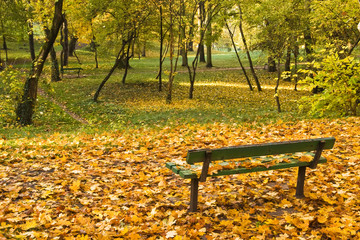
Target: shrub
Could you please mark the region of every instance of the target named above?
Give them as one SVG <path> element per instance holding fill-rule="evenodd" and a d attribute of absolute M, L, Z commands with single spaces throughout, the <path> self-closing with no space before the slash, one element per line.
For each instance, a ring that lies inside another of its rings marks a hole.
<path fill-rule="evenodd" d="M 24 73 L 9 66 L 7 68 L 0 72 L 0 125 L 4 126 L 9 125 L 14 122 L 16 116 L 15 111 L 16 107 L 19 102 L 21 96 L 23 84 L 23 80 L 25 76 Z"/>
<path fill-rule="evenodd" d="M 300 107 L 300 108 L 309 112 L 309 114 L 322 116 L 328 113 L 339 115 L 356 115 L 360 100 L 360 64 L 352 57 L 340 58 L 337 53 L 326 56 L 321 62 L 313 62 L 312 70 L 301 70 L 307 74 L 307 77 L 300 82 L 313 89 L 321 89 L 321 92 L 308 97 L 303 98 L 304 103 Z M 304 107 L 306 105 L 309 107 Z"/>

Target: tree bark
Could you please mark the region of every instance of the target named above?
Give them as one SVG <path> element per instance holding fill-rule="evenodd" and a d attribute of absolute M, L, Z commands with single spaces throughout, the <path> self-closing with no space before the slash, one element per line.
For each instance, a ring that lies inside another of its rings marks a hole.
<path fill-rule="evenodd" d="M 250 91 L 253 91 L 253 88 L 250 80 L 247 74 L 245 67 L 243 65 L 238 52 L 237 49 L 234 39 L 234 34 L 231 30 L 228 24 L 225 19 L 225 26 L 227 27 L 230 37 L 231 41 L 237 57 L 239 63 L 244 74 L 249 87 Z"/>
<path fill-rule="evenodd" d="M 99 65 L 98 64 L 98 59 L 97 46 L 96 39 L 94 35 L 93 38 L 90 44 L 90 49 L 94 51 L 95 67 L 97 69 Z"/>
<path fill-rule="evenodd" d="M 56 55 L 56 51 L 55 51 L 54 47 L 52 47 L 50 53 L 52 65 L 51 66 L 51 80 L 52 82 L 56 82 L 61 81 L 60 75 L 59 66 Z"/>
<path fill-rule="evenodd" d="M 241 35 L 242 41 L 244 45 L 246 52 L 250 67 L 250 69 L 254 79 L 257 86 L 258 91 L 262 91 L 261 85 L 259 80 L 256 74 L 253 64 L 249 49 L 247 43 L 244 33 L 242 23 L 243 19 L 242 18 L 242 9 L 239 3 L 238 8 L 239 6 L 240 18 L 239 28 Z"/>
<path fill-rule="evenodd" d="M 159 80 L 159 84 L 158 89 L 160 93 L 162 90 L 162 73 L 163 55 L 163 46 L 164 42 L 163 25 L 163 12 L 162 5 L 160 5 L 160 39 L 160 49 L 159 66 L 159 72 L 158 76 Z"/>
<path fill-rule="evenodd" d="M 207 52 L 206 57 L 206 66 L 207 68 L 211 68 L 213 67 L 212 60 L 212 53 L 211 49 L 212 45 L 212 31 L 211 24 L 210 22 L 207 31 L 206 48 Z"/>
<path fill-rule="evenodd" d="M 122 80 L 122 84 L 124 85 L 126 81 L 126 78 L 128 73 L 129 65 L 129 61 L 133 54 L 133 50 L 132 53 L 131 57 L 129 54 L 130 54 L 130 49 L 131 41 L 128 45 L 127 51 L 126 54 L 126 61 L 124 74 Z"/>
<path fill-rule="evenodd" d="M 187 49 L 186 32 L 185 26 L 184 19 L 183 19 L 186 13 L 185 4 L 184 5 L 184 0 L 181 0 L 181 8 L 180 12 L 181 12 L 180 16 L 180 20 L 181 26 L 180 24 L 181 38 L 181 45 L 180 53 L 182 57 L 182 66 L 185 67 L 188 65 Z"/>
<path fill-rule="evenodd" d="M 170 43 L 170 54 L 169 58 L 170 62 L 170 67 L 169 80 L 168 91 L 166 99 L 166 103 L 170 104 L 172 100 L 172 89 L 174 77 L 174 65 L 173 61 L 174 55 L 174 31 L 173 27 L 174 23 L 172 11 L 173 4 L 173 0 L 170 0 L 169 4 L 170 16 L 170 35 L 169 39 Z"/>
<path fill-rule="evenodd" d="M 106 83 L 110 78 L 113 73 L 116 69 L 122 60 L 123 58 L 124 60 L 125 53 L 124 51 L 126 46 L 131 43 L 131 38 L 132 40 L 133 36 L 131 33 L 129 36 L 129 39 L 123 41 L 122 47 L 121 48 L 118 53 L 114 64 L 107 76 L 104 79 L 99 86 L 95 94 L 94 95 L 94 99 L 93 97 L 94 102 L 97 102 L 98 100 L 99 95 L 102 89 Z"/>
<path fill-rule="evenodd" d="M 7 46 L 6 37 L 4 33 L 3 36 L 3 48 L 5 52 L 5 56 L 4 67 L 6 68 L 8 60 L 8 50 Z"/>
<path fill-rule="evenodd" d="M 74 54 L 75 51 L 78 38 L 74 36 L 71 36 L 69 44 L 69 56 L 72 56 L 73 58 Z"/>
<path fill-rule="evenodd" d="M 274 57 L 269 56 L 268 59 L 268 72 L 276 72 L 276 63 L 274 59 L 272 58 Z"/>
<path fill-rule="evenodd" d="M 204 0 L 202 0 L 199 2 L 200 20 L 203 24 L 205 21 L 205 5 Z M 206 63 L 205 54 L 203 40 L 202 42 L 201 40 L 198 46 L 198 47 L 200 50 L 199 55 L 200 53 L 200 62 Z M 204 28 L 203 30 L 201 25 L 200 30 L 200 35 L 204 35 Z"/>
<path fill-rule="evenodd" d="M 64 20 L 64 17 L 62 13 L 63 0 L 59 0 L 55 2 L 55 10 L 51 28 L 49 36 L 44 43 L 40 52 L 38 56 L 33 63 L 33 67 L 31 72 L 25 83 L 23 95 L 22 100 L 17 107 L 16 111 L 17 117 L 17 121 L 22 125 L 28 125 L 32 123 L 32 118 L 37 98 L 38 81 L 41 74 L 46 59 L 54 43 L 59 31 L 60 27 Z"/>
<path fill-rule="evenodd" d="M 286 59 L 284 69 L 284 71 L 289 72 L 291 71 L 291 48 L 289 47 L 287 47 L 286 54 Z M 284 77 L 284 81 L 291 81 L 291 77 L 290 74 L 287 74 L 285 78 Z"/>
<path fill-rule="evenodd" d="M 299 51 L 299 47 L 300 46 L 296 45 L 294 51 L 294 72 L 296 75 L 294 79 L 295 81 L 294 90 L 297 91 L 298 79 L 297 73 L 298 69 L 298 59 Z"/>
<path fill-rule="evenodd" d="M 29 31 L 28 36 L 29 42 L 29 46 L 31 58 L 32 61 L 34 61 L 36 56 L 35 53 L 34 39 L 33 28 L 33 23 L 31 22 L 30 21 L 28 25 L 29 27 Z"/>
<path fill-rule="evenodd" d="M 278 60 L 278 65 L 277 74 L 278 72 L 277 83 L 275 89 L 275 98 L 276 100 L 278 113 L 281 113 L 281 109 L 280 100 L 278 93 L 278 89 L 280 82 L 281 75 L 280 64 L 280 57 Z"/>
<path fill-rule="evenodd" d="M 62 45 L 61 60 L 61 66 L 67 66 L 68 64 L 69 51 L 68 36 L 68 26 L 66 18 L 65 17 L 62 28 L 61 29 L 61 35 L 60 44 Z"/>

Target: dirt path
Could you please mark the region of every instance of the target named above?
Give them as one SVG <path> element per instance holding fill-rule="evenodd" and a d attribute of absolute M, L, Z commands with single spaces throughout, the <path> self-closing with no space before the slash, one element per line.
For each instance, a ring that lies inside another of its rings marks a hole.
<path fill-rule="evenodd" d="M 67 107 L 63 104 L 57 101 L 40 88 L 38 88 L 38 93 L 42 96 L 49 100 L 53 103 L 57 105 L 65 112 L 71 117 L 77 121 L 83 124 L 89 124 L 88 121 L 83 118 L 75 113 L 67 109 Z"/>

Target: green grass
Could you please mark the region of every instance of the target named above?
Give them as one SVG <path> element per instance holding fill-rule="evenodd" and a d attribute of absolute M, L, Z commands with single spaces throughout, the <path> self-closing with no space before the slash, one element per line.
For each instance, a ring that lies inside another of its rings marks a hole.
<path fill-rule="evenodd" d="M 8 138 L 27 136 L 57 132 L 125 130 L 135 128 L 158 128 L 180 124 L 206 123 L 219 122 L 230 124 L 254 124 L 301 119 L 305 117 L 298 113 L 298 100 L 309 93 L 303 91 L 293 92 L 293 84 L 288 82 L 282 82 L 280 88 L 280 96 L 283 112 L 277 112 L 274 94 L 275 74 L 270 74 L 261 69 L 257 70 L 263 88 L 263 92 L 250 91 L 241 70 L 225 68 L 238 68 L 238 63 L 234 53 L 217 53 L 213 55 L 214 69 L 207 69 L 203 63 L 199 65 L 195 86 L 194 99 L 188 99 L 189 83 L 187 69 L 179 66 L 173 89 L 173 100 L 171 104 L 166 104 L 167 86 L 168 75 L 163 74 L 163 91 L 159 92 L 156 77 L 158 69 L 158 59 L 154 57 L 138 59 L 134 58 L 130 63 L 133 68 L 129 71 L 126 85 L 121 84 L 123 70 L 116 70 L 101 92 L 99 102 L 95 103 L 92 98 L 99 85 L 110 69 L 114 61 L 112 56 L 99 56 L 99 69 L 94 68 L 93 54 L 85 50 L 78 50 L 77 53 L 81 60 L 82 77 L 76 78 L 76 73 L 66 73 L 61 82 L 49 83 L 49 67 L 45 68 L 40 86 L 57 101 L 63 104 L 71 111 L 88 121 L 90 125 L 84 125 L 73 119 L 60 108 L 43 97 L 39 97 L 33 126 L 22 128 L 11 126 L 0 130 L 0 136 Z M 264 55 L 259 52 L 254 52 L 253 55 L 255 64 L 264 62 Z M 75 58 L 70 58 L 70 66 L 79 66 Z M 25 53 L 20 49 L 13 54 L 20 59 L 20 52 Z M 165 70 L 169 68 L 169 62 L 165 61 L 164 66 Z M 20 63 L 14 67 L 22 68 L 24 64 Z"/>

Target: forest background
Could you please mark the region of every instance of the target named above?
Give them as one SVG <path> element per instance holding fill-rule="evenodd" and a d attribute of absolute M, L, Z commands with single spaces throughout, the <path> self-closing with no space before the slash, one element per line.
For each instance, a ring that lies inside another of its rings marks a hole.
<path fill-rule="evenodd" d="M 24 239 L 113 239 L 162 239 L 166 238 L 183 239 L 290 239 L 335 239 L 341 235 L 344 239 L 360 238 L 359 180 L 359 137 L 360 69 L 358 55 L 360 8 L 358 1 L 278 0 L 239 0 L 97 1 L 0 0 L 0 108 L 0 177 L 0 237 Z M 166 161 L 184 161 L 187 150 L 328 136 L 334 136 L 337 140 L 335 148 L 327 153 L 328 163 L 308 173 L 306 199 L 294 199 L 296 169 L 223 178 L 220 185 L 216 180 L 207 181 L 207 191 L 199 200 L 204 203 L 198 213 L 186 213 L 188 201 L 188 185 L 163 167 Z"/>

